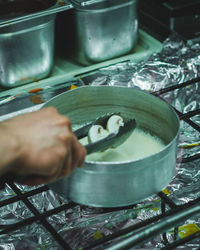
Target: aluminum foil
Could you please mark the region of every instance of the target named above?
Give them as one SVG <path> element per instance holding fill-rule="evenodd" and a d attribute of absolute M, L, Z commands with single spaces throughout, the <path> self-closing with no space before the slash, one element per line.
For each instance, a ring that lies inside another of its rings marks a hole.
<path fill-rule="evenodd" d="M 128 61 L 120 63 L 104 68 L 92 73 L 90 78 L 82 76 L 82 79 L 85 84 L 96 85 L 109 85 L 114 86 L 118 85 L 141 89 L 150 92 L 159 91 L 160 89 L 178 84 L 199 76 L 200 68 L 200 45 L 198 41 L 193 40 L 185 42 L 175 34 L 174 34 L 164 41 L 161 53 L 152 54 L 150 58 L 139 63 L 132 61 Z M 105 236 L 139 222 L 152 217 L 161 213 L 161 199 L 157 196 L 153 196 L 140 203 L 128 208 L 122 208 L 115 211 L 104 209 L 94 208 L 76 205 L 69 209 L 53 215 L 46 219 L 54 227 L 70 246 L 73 249 L 80 249 L 90 243 Z M 169 196 L 176 204 L 182 204 L 200 196 L 200 191 L 199 187 L 200 179 L 200 159 L 186 163 L 180 163 L 183 159 L 200 153 L 200 134 L 185 122 L 181 120 L 181 131 L 178 148 L 177 170 L 176 175 L 170 184 L 163 192 Z M 52 236 L 40 223 L 35 223 L 16 231 L 8 235 L 0 235 L 0 249 L 61 249 Z M 184 113 L 198 109 L 200 104 L 200 84 L 196 83 L 187 87 L 166 93 L 161 95 L 167 102 L 171 104 L 179 111 Z M 6 224 L 17 222 L 30 217 L 33 215 L 23 202 L 22 201 L 1 207 L 0 224 L 1 231 Z M 29 200 L 36 208 L 40 212 L 47 211 L 70 202 L 60 198 L 51 191 L 47 191 L 30 197 Z M 150 249 L 161 248 L 165 246 L 164 241 L 173 242 L 173 228 L 166 233 L 166 239 L 161 235 L 157 235 L 147 242 L 142 243 L 138 249 Z M 180 225 L 178 234 L 178 238 L 183 238 L 193 230 L 200 230 L 200 220 L 192 218 Z M 15 196 L 15 192 L 8 186 L 0 192 L 0 199 L 3 200 Z M 200 240 L 197 239 L 178 248 L 188 249 L 200 247 Z M 200 115 L 196 115 L 190 119 L 199 126 L 200 124 Z M 17 185 L 24 193 L 32 189 L 25 186 Z M 109 243 L 109 245 L 113 245 L 128 235 L 125 235 Z M 108 244 L 106 244 L 95 249 L 104 249 Z"/>

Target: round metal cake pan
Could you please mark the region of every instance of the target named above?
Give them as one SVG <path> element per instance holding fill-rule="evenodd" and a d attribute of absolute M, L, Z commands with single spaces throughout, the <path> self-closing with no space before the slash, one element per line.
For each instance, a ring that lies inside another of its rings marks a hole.
<path fill-rule="evenodd" d="M 67 177 L 49 185 L 50 188 L 65 198 L 68 198 L 77 203 L 97 207 L 112 207 L 127 206 L 138 202 L 150 196 L 154 195 L 166 187 L 172 179 L 175 173 L 176 165 L 177 143 L 180 125 L 178 117 L 170 105 L 149 93 L 131 88 L 107 86 L 84 86 L 62 94 L 55 97 L 42 107 L 52 106 L 56 107 L 60 113 L 68 116 L 71 120 L 74 129 L 89 122 L 106 113 L 115 112 L 120 112 L 126 118 L 135 118 L 137 123 L 137 127 L 153 135 L 157 136 L 164 141 L 165 146 L 161 151 L 137 161 L 115 162 L 95 162 L 85 161 L 84 167 L 75 169 L 71 175 Z"/>

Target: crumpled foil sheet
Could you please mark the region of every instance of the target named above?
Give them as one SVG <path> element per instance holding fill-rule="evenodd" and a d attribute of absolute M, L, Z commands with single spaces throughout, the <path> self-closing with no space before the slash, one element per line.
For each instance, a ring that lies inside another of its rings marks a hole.
<path fill-rule="evenodd" d="M 100 69 L 94 73 L 93 80 L 88 84 L 93 85 L 99 85 L 124 86 L 141 89 L 149 92 L 158 91 L 163 88 L 178 84 L 199 76 L 200 68 L 200 45 L 198 41 L 188 41 L 187 43 L 181 40 L 176 34 L 172 34 L 169 38 L 164 41 L 162 51 L 139 63 L 128 61 Z M 95 240 L 161 213 L 161 199 L 157 196 L 153 196 L 132 207 L 114 211 L 77 205 L 67 210 L 51 216 L 46 220 L 53 226 L 73 249 L 80 249 Z M 191 145 L 200 142 L 200 133 L 186 123 L 181 120 L 181 132 L 179 141 L 177 171 L 176 175 L 168 187 L 163 191 L 177 204 L 181 204 L 200 197 L 200 191 L 199 187 L 200 179 L 200 160 L 192 161 L 188 163 L 180 163 L 181 159 L 187 157 L 200 153 L 200 146 L 189 147 Z M 61 249 L 48 231 L 39 223 L 35 223 L 15 231 L 7 235 L 0 235 L 0 249 L 53 249 Z M 184 113 L 198 109 L 200 104 L 200 84 L 197 83 L 184 88 L 162 94 L 161 97 L 171 104 L 178 110 Z M 1 207 L 0 220 L 0 230 L 3 229 L 5 224 L 17 222 L 30 217 L 32 214 L 22 201 Z M 52 209 L 68 202 L 55 194 L 51 191 L 47 191 L 30 197 L 29 200 L 36 208 L 40 212 Z M 164 247 L 164 241 L 161 235 L 157 235 L 152 239 L 144 243 L 137 249 L 152 249 Z M 0 191 L 0 199 L 2 200 L 15 196 L 13 191 L 8 185 L 5 189 Z M 199 247 L 200 243 L 200 239 L 196 239 L 191 242 L 177 248 L 184 249 L 194 249 Z M 191 219 L 184 222 L 184 225 L 193 225 L 198 229 L 200 225 L 199 219 Z M 173 234 L 171 230 L 165 235 L 168 241 L 173 243 Z M 200 117 L 197 115 L 190 119 L 200 126 Z M 17 185 L 24 193 L 32 189 L 25 186 Z M 127 236 L 124 236 L 111 242 L 113 244 Z M 99 247 L 95 249 L 104 249 L 105 246 Z M 180 232 L 177 237 L 181 237 Z"/>

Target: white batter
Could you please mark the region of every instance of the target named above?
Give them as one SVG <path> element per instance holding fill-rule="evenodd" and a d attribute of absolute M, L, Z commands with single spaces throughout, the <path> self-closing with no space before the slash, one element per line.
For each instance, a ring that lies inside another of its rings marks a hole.
<path fill-rule="evenodd" d="M 133 161 L 146 157 L 158 152 L 163 149 L 165 145 L 160 139 L 149 134 L 141 130 L 136 128 L 131 136 L 121 145 L 115 149 L 109 149 L 103 152 L 94 153 L 86 157 L 86 160 L 104 162 L 114 162 L 118 161 L 118 162 L 130 160 Z M 88 140 L 87 137 L 86 137 L 79 141 L 84 145 L 88 144 Z"/>

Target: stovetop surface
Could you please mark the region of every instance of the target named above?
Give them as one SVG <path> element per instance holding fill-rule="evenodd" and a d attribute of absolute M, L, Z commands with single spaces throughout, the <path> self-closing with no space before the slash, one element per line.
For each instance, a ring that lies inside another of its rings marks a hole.
<path fill-rule="evenodd" d="M 172 249 L 179 246 L 198 248 L 199 244 L 200 226 L 198 215 L 200 211 L 199 171 L 200 155 L 199 145 L 200 139 L 200 104 L 199 95 L 200 91 L 199 62 L 199 44 L 193 43 L 185 44 L 181 39 L 173 37 L 165 41 L 163 50 L 159 53 L 152 54 L 149 58 L 141 61 L 127 60 L 114 64 L 77 74 L 77 78 L 70 81 L 58 83 L 54 93 L 59 94 L 72 88 L 84 85 L 119 85 L 141 89 L 161 98 L 172 105 L 179 116 L 181 123 L 181 139 L 178 146 L 177 169 L 176 175 L 168 187 L 156 195 L 141 202 L 128 207 L 112 208 L 96 208 L 81 206 L 70 201 L 64 200 L 55 194 L 45 186 L 30 188 L 13 183 L 8 183 L 5 189 L 1 190 L 1 196 L 0 207 L 1 211 L 0 220 L 0 245 L 5 246 L 11 245 L 15 250 L 23 247 L 29 249 L 114 249 L 137 247 L 141 249 L 149 248 Z M 32 111 L 41 107 L 43 103 L 39 103 L 45 96 L 46 90 L 51 92 L 53 88 L 32 89 L 32 85 L 27 92 L 34 96 L 37 104 L 18 112 L 10 113 L 10 116 Z M 4 114 L 2 120 L 10 117 Z M 2 102 L 5 97 L 2 92 Z"/>

